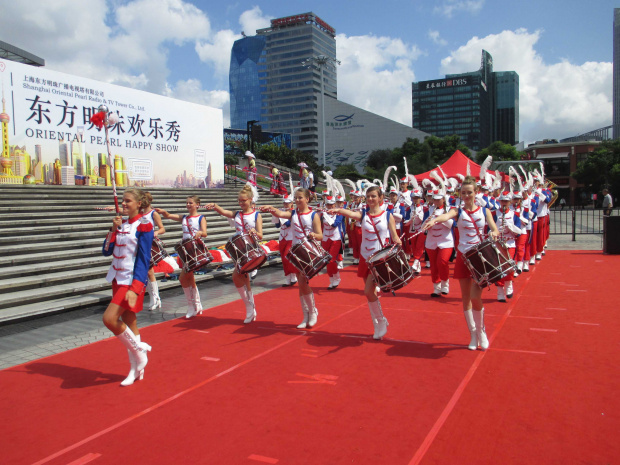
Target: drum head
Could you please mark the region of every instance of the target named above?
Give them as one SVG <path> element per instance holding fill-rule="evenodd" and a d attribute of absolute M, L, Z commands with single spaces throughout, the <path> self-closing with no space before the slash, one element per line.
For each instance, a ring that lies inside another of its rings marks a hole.
<path fill-rule="evenodd" d="M 389 247 L 378 251 L 372 254 L 367 261 L 369 263 L 374 263 L 383 261 L 394 254 L 396 249 L 391 248 L 393 247 Z"/>

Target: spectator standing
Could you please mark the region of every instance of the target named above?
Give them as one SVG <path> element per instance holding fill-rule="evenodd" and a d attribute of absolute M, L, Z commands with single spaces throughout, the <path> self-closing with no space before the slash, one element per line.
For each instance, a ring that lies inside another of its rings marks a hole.
<path fill-rule="evenodd" d="M 607 189 L 603 189 L 602 193 L 603 195 L 603 205 L 602 203 L 604 217 L 605 216 L 610 216 L 613 207 L 613 203 L 612 198 Z"/>

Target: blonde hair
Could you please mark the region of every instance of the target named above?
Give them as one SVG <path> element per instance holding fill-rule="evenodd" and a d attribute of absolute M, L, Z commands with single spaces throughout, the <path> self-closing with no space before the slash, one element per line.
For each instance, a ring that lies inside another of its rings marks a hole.
<path fill-rule="evenodd" d="M 151 193 L 145 190 L 144 195 L 147 203 L 146 206 L 150 206 L 152 204 L 153 198 Z"/>
<path fill-rule="evenodd" d="M 247 184 L 240 190 L 238 195 L 242 195 L 246 196 L 249 200 L 254 200 L 254 193 L 250 185 L 248 184 Z"/>
<path fill-rule="evenodd" d="M 301 192 L 308 201 L 311 197 L 311 194 L 309 190 L 305 188 L 298 188 L 294 191 L 297 192 Z"/>
<path fill-rule="evenodd" d="M 475 177 L 471 176 L 466 176 L 462 182 L 461 185 L 461 189 L 466 185 L 472 185 L 474 189 L 474 193 L 477 189 L 477 182 Z"/>
<path fill-rule="evenodd" d="M 150 205 L 148 201 L 145 193 L 143 190 L 135 188 L 129 188 L 125 189 L 124 193 L 132 195 L 139 205 L 139 211 L 142 212 Z"/>
<path fill-rule="evenodd" d="M 198 196 L 194 195 L 195 196 L 188 196 L 187 198 L 192 200 L 196 205 L 200 206 L 201 204 L 200 198 Z"/>

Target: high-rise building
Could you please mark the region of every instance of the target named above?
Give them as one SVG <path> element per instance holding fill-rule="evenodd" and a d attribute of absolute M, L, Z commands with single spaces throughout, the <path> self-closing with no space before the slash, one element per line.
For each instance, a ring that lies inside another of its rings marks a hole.
<path fill-rule="evenodd" d="M 614 8 L 613 35 L 613 124 L 613 139 L 620 138 L 620 8 Z"/>
<path fill-rule="evenodd" d="M 257 37 L 246 37 L 235 42 L 232 52 L 230 75 L 231 113 L 231 124 L 245 130 L 247 121 L 257 120 L 264 130 L 291 134 L 292 147 L 319 156 L 320 136 L 321 73 L 319 69 L 305 67 L 302 62 L 310 58 L 322 56 L 335 60 L 336 56 L 335 29 L 313 13 L 301 14 L 272 20 L 269 28 L 257 30 Z M 335 65 L 323 65 L 324 92 L 326 97 L 337 98 L 337 79 Z M 257 85 L 260 93 L 260 115 L 256 114 Z"/>
<path fill-rule="evenodd" d="M 266 52 L 265 48 L 266 40 L 265 36 L 258 35 L 250 37 L 245 37 L 234 42 L 231 54 L 231 59 L 229 77 L 231 128 L 240 129 L 246 129 L 248 121 L 260 121 L 262 96 L 261 95 L 261 81 L 264 87 L 266 74 L 265 59 Z"/>
<path fill-rule="evenodd" d="M 493 61 L 491 55 L 483 49 L 480 69 L 474 72 L 459 74 L 449 74 L 443 79 L 428 81 L 414 82 L 412 86 L 412 103 L 413 127 L 430 134 L 440 137 L 456 134 L 460 136 L 463 143 L 473 150 L 480 150 L 498 140 L 514 145 L 518 143 L 519 131 L 519 81 L 517 72 L 493 72 Z"/>

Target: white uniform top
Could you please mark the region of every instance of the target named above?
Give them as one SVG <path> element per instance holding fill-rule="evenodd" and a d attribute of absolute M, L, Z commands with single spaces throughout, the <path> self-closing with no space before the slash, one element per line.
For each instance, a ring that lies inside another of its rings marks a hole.
<path fill-rule="evenodd" d="M 521 228 L 516 227 L 514 223 L 514 218 L 515 214 L 514 210 L 509 209 L 507 213 L 503 214 L 500 210 L 497 210 L 496 215 L 497 219 L 496 224 L 497 227 L 500 232 L 500 236 L 505 242 L 508 248 L 515 248 L 516 246 L 515 242 L 516 236 L 521 235 Z"/>
<path fill-rule="evenodd" d="M 279 241 L 285 240 L 289 241 L 293 241 L 293 228 L 291 227 L 291 223 L 287 220 L 272 215 L 272 223 L 279 226 L 280 230 L 279 233 Z"/>
<path fill-rule="evenodd" d="M 342 236 L 340 228 L 337 226 L 333 226 L 334 222 L 338 219 L 338 215 L 331 215 L 326 212 L 322 213 L 323 225 L 323 241 L 331 240 L 336 241 L 342 240 Z"/>
<path fill-rule="evenodd" d="M 441 223 L 436 224 L 428 230 L 428 232 L 425 243 L 425 247 L 432 250 L 437 249 L 454 248 L 454 240 L 452 232 L 452 226 L 455 220 L 451 219 Z M 433 207 L 429 211 L 429 218 L 443 214 L 445 211 L 443 208 L 437 209 Z"/>
<path fill-rule="evenodd" d="M 154 217 L 155 210 L 153 209 L 148 213 L 143 215 L 143 218 L 145 218 L 153 225 L 153 229 L 155 228 Z"/>
<path fill-rule="evenodd" d="M 360 250 L 362 256 L 366 261 L 373 253 L 382 249 L 387 243 L 390 237 L 389 226 L 388 222 L 389 214 L 387 211 L 383 211 L 374 217 L 366 212 L 366 213 L 361 221 L 362 225 L 362 242 Z M 376 236 L 378 231 L 379 237 Z"/>
<path fill-rule="evenodd" d="M 245 214 L 240 211 L 235 212 L 235 216 L 231 219 L 229 217 L 229 222 L 235 229 L 237 234 L 238 233 L 248 232 L 252 229 L 256 229 L 256 224 L 257 218 L 260 214 L 254 210 L 250 212 Z"/>
<path fill-rule="evenodd" d="M 515 208 L 514 205 L 511 205 L 511 209 L 515 212 L 515 215 L 519 215 L 519 216 L 521 223 L 521 233 L 519 234 L 527 234 L 527 226 L 529 226 L 529 219 L 521 206 Z"/>
<path fill-rule="evenodd" d="M 404 191 L 399 192 L 399 196 L 401 196 L 401 198 L 399 198 L 399 201 L 406 203 L 409 208 L 411 206 L 413 202 L 411 198 L 411 191 L 407 190 L 406 191 L 402 192 Z"/>
<path fill-rule="evenodd" d="M 136 235 L 140 226 L 149 223 L 148 219 L 141 217 L 137 217 L 131 222 L 128 220 L 124 220 L 120 227 L 116 230 L 114 243 L 114 247 L 112 253 L 113 259 L 106 277 L 107 282 L 111 282 L 115 279 L 119 285 L 132 285 L 134 278 L 134 274 L 135 262 L 138 250 L 139 240 Z M 147 263 L 150 258 L 150 254 L 147 258 Z"/>
<path fill-rule="evenodd" d="M 312 223 L 313 217 L 312 211 L 308 211 L 307 213 L 299 214 L 295 209 L 291 218 L 291 222 L 293 231 L 293 245 L 300 243 L 305 238 L 307 238 L 308 234 L 314 231 Z"/>
<path fill-rule="evenodd" d="M 549 213 L 548 208 L 547 199 L 544 194 L 540 193 L 541 194 L 537 194 L 539 203 L 538 205 L 537 216 L 540 217 L 548 216 Z"/>
<path fill-rule="evenodd" d="M 527 217 L 528 222 L 525 226 L 525 232 L 530 231 L 532 227 L 532 221 L 529 219 L 532 217 L 532 213 L 530 212 L 531 206 L 531 202 L 529 198 L 528 199 L 524 199 L 521 203 L 522 216 L 526 216 L 525 210 L 527 209 L 528 210 Z"/>
<path fill-rule="evenodd" d="M 482 207 L 478 206 L 474 211 L 470 212 L 467 211 L 463 208 L 459 209 L 460 214 L 457 221 L 457 225 L 459 232 L 459 241 L 458 250 L 463 254 L 481 242 L 480 237 L 474 225 L 474 220 L 480 234 L 484 234 L 484 228 L 486 224 L 486 218 Z"/>
<path fill-rule="evenodd" d="M 412 204 L 411 207 L 409 232 L 412 233 L 416 232 L 420 230 L 422 226 L 424 215 L 424 208 L 422 204 L 418 205 Z"/>
<path fill-rule="evenodd" d="M 203 215 L 199 215 L 193 216 L 184 215 L 181 222 L 182 226 L 183 235 L 182 239 L 185 240 L 194 237 L 196 232 L 200 231 L 200 225 Z"/>

